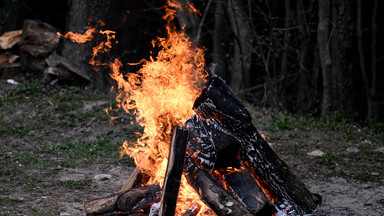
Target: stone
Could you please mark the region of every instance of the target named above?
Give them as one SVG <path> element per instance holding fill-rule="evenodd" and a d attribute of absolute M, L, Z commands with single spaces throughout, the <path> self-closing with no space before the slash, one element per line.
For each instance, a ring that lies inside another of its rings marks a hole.
<path fill-rule="evenodd" d="M 96 175 L 95 175 L 93 179 L 96 181 L 102 181 L 111 180 L 112 178 L 112 176 L 108 174 L 98 174 Z"/>
<path fill-rule="evenodd" d="M 345 150 L 349 153 L 356 153 L 360 152 L 359 148 L 355 147 L 350 147 Z"/>
<path fill-rule="evenodd" d="M 311 152 L 308 152 L 307 155 L 317 157 L 315 156 L 321 157 L 325 156 L 325 154 L 322 150 L 318 149 L 320 150 L 315 150 Z"/>

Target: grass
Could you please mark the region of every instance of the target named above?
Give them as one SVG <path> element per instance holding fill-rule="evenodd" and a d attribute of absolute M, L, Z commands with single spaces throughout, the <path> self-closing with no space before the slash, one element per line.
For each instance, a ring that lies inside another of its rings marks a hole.
<path fill-rule="evenodd" d="M 7 197 L 0 197 L 0 204 L 8 204 L 6 203 L 16 204 L 14 205 L 24 202 L 23 200 L 14 199 Z"/>

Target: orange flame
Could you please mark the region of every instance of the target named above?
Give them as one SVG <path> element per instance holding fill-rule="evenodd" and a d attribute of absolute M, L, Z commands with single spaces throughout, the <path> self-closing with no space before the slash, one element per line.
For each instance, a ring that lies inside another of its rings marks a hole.
<path fill-rule="evenodd" d="M 101 63 L 100 61 L 96 61 L 95 59 L 98 54 L 101 53 L 109 52 L 111 50 L 112 46 L 112 40 L 116 39 L 115 38 L 115 34 L 116 32 L 110 30 L 106 30 L 104 31 L 100 30 L 99 33 L 106 36 L 106 41 L 104 42 L 99 43 L 98 45 L 94 47 L 92 53 L 92 57 L 89 63 L 90 64 L 94 66 L 107 65 L 107 63 Z M 97 68 L 93 68 L 96 70 L 97 70 Z"/>
<path fill-rule="evenodd" d="M 135 159 L 136 164 L 143 172 L 147 173 L 150 177 L 148 184 L 157 183 L 162 184 L 165 176 L 172 127 L 176 125 L 181 125 L 194 114 L 192 109 L 194 101 L 201 91 L 201 87 L 205 80 L 207 74 L 204 69 L 205 63 L 204 54 L 204 50 L 197 47 L 191 42 L 186 34 L 181 31 L 177 31 L 171 22 L 175 16 L 175 11 L 169 7 L 181 9 L 185 7 L 178 2 L 173 0 L 167 0 L 168 6 L 166 9 L 166 14 L 162 17 L 169 23 L 166 27 L 167 38 L 158 38 L 152 42 L 153 46 L 157 46 L 161 48 L 156 57 L 151 56 L 149 60 L 142 60 L 142 68 L 136 73 L 126 73 L 124 76 L 120 71 L 122 64 L 117 58 L 110 66 L 113 72 L 110 76 L 117 82 L 120 92 L 117 97 L 119 104 L 125 111 L 136 115 L 140 125 L 144 126 L 144 132 L 141 138 L 135 144 L 125 141 L 120 152 L 123 155 L 128 155 Z M 202 207 L 199 214 L 201 214 L 209 209 L 200 200 L 198 195 L 188 183 L 183 175 L 181 183 L 178 199 L 176 214 L 179 215 L 195 203 L 199 203 Z M 189 11 L 193 6 L 186 7 Z"/>
<path fill-rule="evenodd" d="M 58 32 L 57 34 L 62 37 L 70 39 L 74 42 L 77 43 L 84 43 L 93 39 L 93 35 L 96 30 L 96 28 L 92 27 L 93 28 L 89 28 L 84 34 L 75 33 L 71 32 L 66 33 L 68 34 L 62 35 L 62 34 Z"/>
<path fill-rule="evenodd" d="M 195 46 L 183 31 L 178 31 L 172 22 L 176 15 L 175 9 L 186 10 L 202 15 L 191 3 L 184 5 L 176 0 L 167 0 L 167 6 L 163 7 L 166 13 L 162 18 L 167 21 L 166 30 L 167 38 L 158 38 L 152 41 L 152 45 L 161 48 L 156 57 L 151 55 L 149 60 L 142 60 L 138 63 L 131 63 L 131 65 L 142 64 L 142 68 L 136 73 L 121 73 L 122 63 L 117 58 L 109 64 L 111 72 L 110 76 L 116 81 L 119 91 L 115 100 L 119 102 L 118 106 L 123 108 L 126 112 L 136 115 L 139 124 L 145 128 L 143 133 L 136 143 L 129 143 L 125 141 L 121 148 L 120 155 L 130 155 L 134 159 L 137 166 L 150 177 L 147 184 L 158 183 L 162 184 L 165 176 L 169 150 L 171 130 L 175 125 L 181 125 L 195 113 L 192 109 L 194 101 L 199 94 L 207 76 L 205 68 L 204 50 Z M 185 176 L 182 176 L 176 211 L 176 215 L 180 215 L 192 206 L 201 206 L 198 215 L 215 215 L 200 199 L 197 193 L 187 182 Z M 93 48 L 92 58 L 89 63 L 94 66 L 103 65 L 108 65 L 95 59 L 98 54 L 110 51 L 113 43 L 117 43 L 114 31 L 98 31 L 106 37 L 106 41 L 99 44 Z M 70 32 L 65 35 L 58 34 L 63 37 L 68 38 L 77 43 L 84 43 L 92 39 L 96 29 L 92 27 L 82 35 Z M 106 109 L 107 115 L 110 109 Z"/>

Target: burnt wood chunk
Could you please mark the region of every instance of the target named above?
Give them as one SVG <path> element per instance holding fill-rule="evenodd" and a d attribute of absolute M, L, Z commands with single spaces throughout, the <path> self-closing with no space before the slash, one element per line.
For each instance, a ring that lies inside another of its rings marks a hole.
<path fill-rule="evenodd" d="M 243 204 L 238 201 L 231 193 L 223 188 L 209 172 L 205 170 L 200 168 L 187 159 L 186 176 L 188 182 L 195 190 L 199 195 L 203 202 L 204 202 L 219 216 L 249 216 L 253 215 L 245 208 Z"/>
<path fill-rule="evenodd" d="M 283 203 L 287 203 L 295 210 L 296 214 L 302 215 L 311 213 L 316 210 L 321 201 L 320 196 L 312 194 L 298 178 L 290 171 L 288 166 L 282 161 L 261 136 L 253 125 L 251 117 L 249 113 L 230 88 L 220 77 L 214 77 L 209 81 L 207 86 L 196 100 L 193 108 L 200 118 L 204 120 L 213 122 L 233 134 L 241 142 L 240 158 L 241 162 L 255 179 L 268 197 L 270 201 L 274 203 L 277 208 Z"/>
<path fill-rule="evenodd" d="M 185 124 L 188 128 L 190 132 L 187 149 L 188 155 L 193 159 L 195 163 L 200 165 L 207 169 L 212 170 L 226 167 L 231 166 L 235 163 L 237 163 L 236 157 L 240 149 L 241 145 L 240 141 L 226 130 L 218 126 L 212 122 L 202 120 L 198 115 L 193 115 Z"/>
<path fill-rule="evenodd" d="M 166 216 L 175 214 L 176 205 L 180 186 L 181 178 L 183 170 L 188 136 L 188 130 L 184 127 L 179 127 L 177 126 L 172 129 L 172 135 L 169 154 L 167 168 L 165 176 L 160 208 L 159 213 L 160 216 Z"/>
<path fill-rule="evenodd" d="M 250 173 L 242 166 L 236 170 L 238 171 L 232 171 L 227 174 L 223 174 L 225 182 L 228 187 L 236 196 L 240 202 L 244 204 L 247 209 L 252 213 L 255 214 L 261 210 L 269 201 L 260 187 L 256 181 Z M 272 212 L 269 214 L 263 214 L 266 215 L 271 215 L 274 213 Z"/>
<path fill-rule="evenodd" d="M 116 201 L 115 205 L 117 210 L 124 212 L 132 213 L 136 213 L 140 211 L 147 212 L 149 212 L 150 208 L 152 204 L 160 201 L 161 193 L 161 189 L 159 185 L 157 184 L 153 184 L 151 185 L 147 185 L 135 188 L 133 188 L 120 195 Z"/>

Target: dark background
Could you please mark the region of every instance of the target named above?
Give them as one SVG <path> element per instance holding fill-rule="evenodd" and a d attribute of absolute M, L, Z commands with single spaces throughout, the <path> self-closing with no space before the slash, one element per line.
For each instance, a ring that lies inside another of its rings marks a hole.
<path fill-rule="evenodd" d="M 242 99 L 256 105 L 277 108 L 284 111 L 321 116 L 328 116 L 336 112 L 347 118 L 374 124 L 384 121 L 384 77 L 383 68 L 384 52 L 383 48 L 384 29 L 383 4 L 378 0 L 361 1 L 335 0 L 322 1 L 318 0 L 300 1 L 262 0 L 258 1 L 244 0 L 195 0 L 191 2 L 200 10 L 202 16 L 179 11 L 177 18 L 177 26 L 185 26 L 191 40 L 200 46 L 205 47 L 207 64 L 216 63 L 215 74 L 222 76 Z M 155 38 L 163 35 L 162 6 L 165 1 L 153 0 L 134 1 L 120 0 L 111 1 L 93 0 L 76 1 L 70 0 L 51 1 L 47 0 L 5 0 L 0 2 L 0 34 L 12 30 L 22 29 L 24 20 L 29 19 L 39 20 L 51 24 L 63 33 L 70 31 L 83 33 L 98 20 L 105 22 L 106 26 L 102 28 L 116 31 L 118 46 L 111 55 L 119 58 L 124 62 L 135 62 L 148 57 L 152 47 L 150 41 Z M 87 64 L 93 44 L 84 45 L 81 52 L 73 51 L 79 49 L 77 45 L 65 40 L 60 45 L 57 52 L 76 63 L 88 68 L 90 74 L 92 69 Z M 92 84 L 95 88 L 108 89 L 111 83 L 105 71 L 93 77 Z M 125 71 L 136 72 L 139 66 L 125 66 Z"/>

